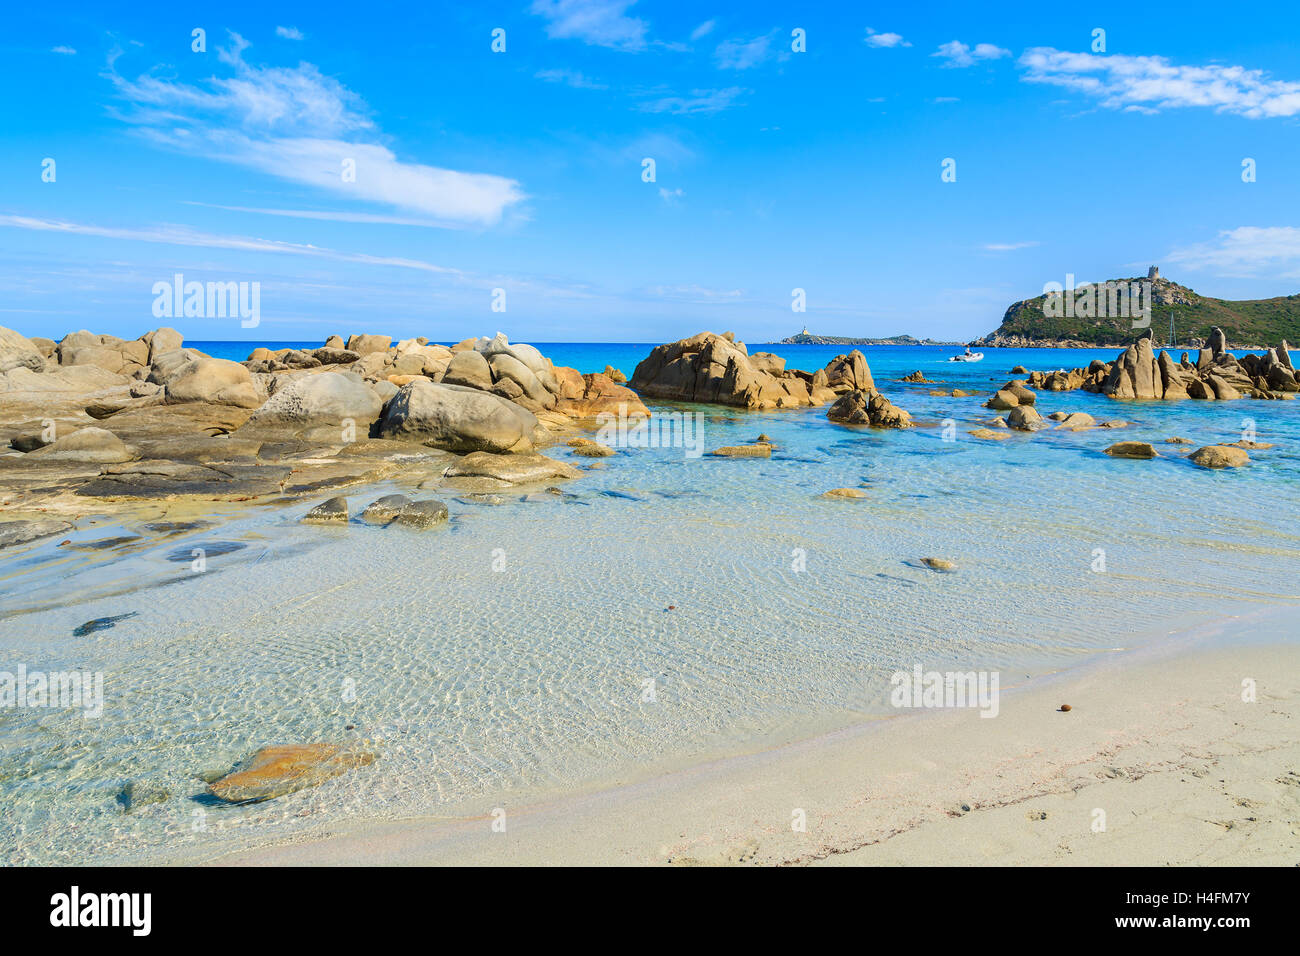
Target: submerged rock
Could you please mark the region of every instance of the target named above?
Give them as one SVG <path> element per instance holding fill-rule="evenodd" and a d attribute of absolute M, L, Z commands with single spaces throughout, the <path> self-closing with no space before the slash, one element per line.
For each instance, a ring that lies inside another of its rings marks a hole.
<path fill-rule="evenodd" d="M 1153 446 L 1148 443 L 1133 441 L 1124 441 L 1113 444 L 1104 450 L 1106 454 L 1112 457 L 1135 459 L 1152 459 L 1158 455 Z"/>
<path fill-rule="evenodd" d="M 311 509 L 301 520 L 310 523 L 346 523 L 348 519 L 348 503 L 346 497 L 336 496 L 325 501 Z"/>
<path fill-rule="evenodd" d="M 845 499 L 863 499 L 868 497 L 867 493 L 863 490 L 859 488 L 835 488 L 824 493 L 823 497 Z"/>
<path fill-rule="evenodd" d="M 771 445 L 764 443 L 736 446 L 725 446 L 709 452 L 710 456 L 735 458 L 748 457 L 755 457 L 770 458 L 772 449 Z"/>
<path fill-rule="evenodd" d="M 355 768 L 371 764 L 375 759 L 373 753 L 349 750 L 325 743 L 263 747 L 254 754 L 237 769 L 208 785 L 211 794 L 221 800 L 232 803 L 260 801 L 292 793 L 321 783 Z"/>
<path fill-rule="evenodd" d="M 449 517 L 448 506 L 443 502 L 436 499 L 422 499 L 410 502 L 401 508 L 394 517 L 393 523 L 409 527 L 424 529 L 447 522 Z"/>
<path fill-rule="evenodd" d="M 94 619 L 76 627 L 73 631 L 74 636 L 82 637 L 96 632 L 113 628 L 121 621 L 137 616 L 137 612 L 130 612 L 123 614 L 103 617 Z"/>
<path fill-rule="evenodd" d="M 361 520 L 371 523 L 385 524 L 395 519 L 401 510 L 411 504 L 411 499 L 404 495 L 398 494 L 385 496 L 373 502 L 364 509 L 361 515 Z"/>
<path fill-rule="evenodd" d="M 572 466 L 536 453 L 526 454 L 495 454 L 487 452 L 476 452 L 465 456 L 446 470 L 446 478 L 489 478 L 515 485 L 541 482 L 557 478 L 581 478 L 582 472 Z"/>

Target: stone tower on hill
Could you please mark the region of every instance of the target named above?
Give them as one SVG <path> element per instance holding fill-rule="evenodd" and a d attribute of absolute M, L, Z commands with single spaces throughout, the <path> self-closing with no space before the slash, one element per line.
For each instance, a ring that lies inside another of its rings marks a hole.
<path fill-rule="evenodd" d="M 1148 280 L 1155 280 L 1160 278 L 1159 267 L 1154 265 L 1149 267 L 1148 274 Z"/>

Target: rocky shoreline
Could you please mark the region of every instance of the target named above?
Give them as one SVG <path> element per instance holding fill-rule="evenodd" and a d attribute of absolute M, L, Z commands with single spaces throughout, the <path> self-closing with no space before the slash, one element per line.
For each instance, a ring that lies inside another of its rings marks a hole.
<path fill-rule="evenodd" d="M 450 347 L 372 335 L 336 336 L 314 351 L 256 349 L 244 363 L 222 360 L 185 346 L 179 333 L 164 327 L 130 341 L 86 332 L 72 333 L 57 343 L 0 329 L 0 440 L 7 448 L 0 456 L 0 547 L 62 532 L 79 516 L 166 502 L 285 502 L 398 476 L 412 485 L 451 492 L 480 491 L 575 477 L 576 470 L 539 454 L 539 449 L 577 434 L 599 414 L 649 415 L 638 395 L 606 375 L 557 366 L 531 346 L 509 343 L 505 336 L 469 339 Z"/>
<path fill-rule="evenodd" d="M 704 333 L 653 348 L 624 386 L 617 370 L 586 374 L 555 364 L 532 346 L 510 342 L 502 333 L 445 346 L 414 338 L 395 342 L 383 335 L 332 336 L 317 350 L 256 348 L 243 363 L 217 359 L 185 346 L 179 332 L 163 327 L 132 341 L 81 331 L 54 342 L 0 328 L 0 443 L 0 548 L 60 533 L 82 515 L 166 502 L 285 502 L 333 497 L 331 520 L 348 520 L 348 507 L 338 491 L 397 478 L 413 490 L 481 496 L 580 477 L 585 471 L 543 455 L 546 447 L 566 442 L 580 458 L 603 458 L 614 451 L 580 434 L 596 428 L 598 416 L 650 416 L 641 397 L 761 410 L 827 406 L 827 419 L 846 426 L 911 428 L 911 415 L 879 391 L 861 350 L 837 356 L 816 372 L 786 369 L 784 359 L 768 352 L 751 352 L 731 334 Z M 1155 353 L 1148 336 L 1110 362 L 1094 361 L 1085 369 L 1028 372 L 997 391 L 987 404 L 1005 413 L 971 434 L 996 439 L 1000 427 L 1032 431 L 1042 423 L 1026 393 L 1081 389 L 1120 399 L 1292 399 L 1300 387 L 1286 342 L 1262 355 L 1234 358 L 1217 328 L 1195 360 Z M 436 525 L 446 506 L 431 498 L 406 501 L 389 519 L 421 528 Z M 739 458 L 771 449 L 760 443 Z"/>

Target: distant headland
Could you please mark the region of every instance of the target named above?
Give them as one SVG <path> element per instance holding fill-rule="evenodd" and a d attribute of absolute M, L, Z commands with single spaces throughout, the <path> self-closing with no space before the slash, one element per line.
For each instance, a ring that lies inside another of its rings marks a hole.
<path fill-rule="evenodd" d="M 1145 277 L 1113 279 L 1098 283 L 1074 283 L 1072 275 L 1053 299 L 1047 293 L 1011 304 L 997 330 L 968 344 L 977 347 L 1125 347 L 1143 335 L 1150 334 L 1157 344 L 1178 348 L 1199 348 L 1205 344 L 1214 328 L 1221 328 L 1239 348 L 1261 348 L 1269 342 L 1300 337 L 1300 295 L 1254 300 L 1226 300 L 1203 296 L 1160 275 L 1158 266 L 1152 266 Z M 1114 291 L 1134 290 L 1145 303 L 1145 324 L 1123 308 L 1114 309 Z"/>
<path fill-rule="evenodd" d="M 963 344 L 957 342 L 933 340 L 928 338 L 920 339 L 907 334 L 881 338 L 829 336 L 811 334 L 805 326 L 801 332 L 770 344 L 795 345 L 912 346 L 953 346 Z"/>

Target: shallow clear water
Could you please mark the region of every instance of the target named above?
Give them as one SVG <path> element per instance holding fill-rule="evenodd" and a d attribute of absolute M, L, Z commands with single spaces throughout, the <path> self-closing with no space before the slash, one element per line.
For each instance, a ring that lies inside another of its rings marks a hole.
<path fill-rule="evenodd" d="M 437 531 L 299 525 L 310 503 L 242 510 L 220 505 L 207 526 L 158 540 L 131 523 L 100 522 L 73 533 L 0 556 L 0 670 L 78 668 L 105 673 L 105 713 L 95 720 L 65 710 L 0 710 L 0 858 L 10 862 L 150 862 L 208 857 L 240 846 L 326 832 L 376 817 L 485 814 L 545 794 L 634 779 L 672 767 L 888 712 L 889 675 L 914 666 L 1001 671 L 1003 687 L 1199 622 L 1267 604 L 1299 603 L 1300 411 L 1296 402 L 1119 403 L 1088 393 L 1040 394 L 1040 411 L 1081 411 L 1134 423 L 1125 429 L 1017 434 L 998 444 L 970 438 L 990 388 L 1007 380 L 1010 367 L 1069 368 L 1112 351 L 987 350 L 983 364 L 947 364 L 952 349 L 865 349 L 877 383 L 921 425 L 907 432 L 833 426 L 822 409 L 766 413 L 661 405 L 704 412 L 707 449 L 770 435 L 778 449 L 771 460 L 688 459 L 681 449 L 626 449 L 545 500 L 474 505 L 444 493 L 453 521 Z M 220 772 L 266 743 L 355 741 L 378 754 L 378 762 L 309 790 L 254 806 L 219 806 L 205 797 L 201 773 Z M 1237 440 L 1249 419 L 1259 440 L 1277 443 L 1243 469 L 1214 474 L 1190 465 L 1181 454 L 1208 442 Z M 548 356 L 586 371 L 614 364 L 629 373 L 648 346 L 550 346 Z M 1153 461 L 1112 460 L 1100 451 L 1120 439 L 1152 441 L 1164 456 Z M 945 398 L 893 380 L 914 369 L 979 397 Z M 769 347 L 802 368 L 818 368 L 842 347 Z M 167 798 L 126 811 L 117 798 L 126 780 L 167 792 Z M 354 510 L 402 485 L 347 490 Z M 86 620 L 133 612 L 110 629 L 72 636 Z M 826 489 L 863 486 L 863 501 L 823 500 Z M 924 555 L 952 559 L 957 571 L 938 574 L 917 564 Z M 207 549 L 207 571 L 190 571 L 190 548 Z M 1173 434 L 1191 438 L 1193 446 L 1162 445 Z M 943 420 L 956 422 L 955 440 L 944 441 Z"/>

